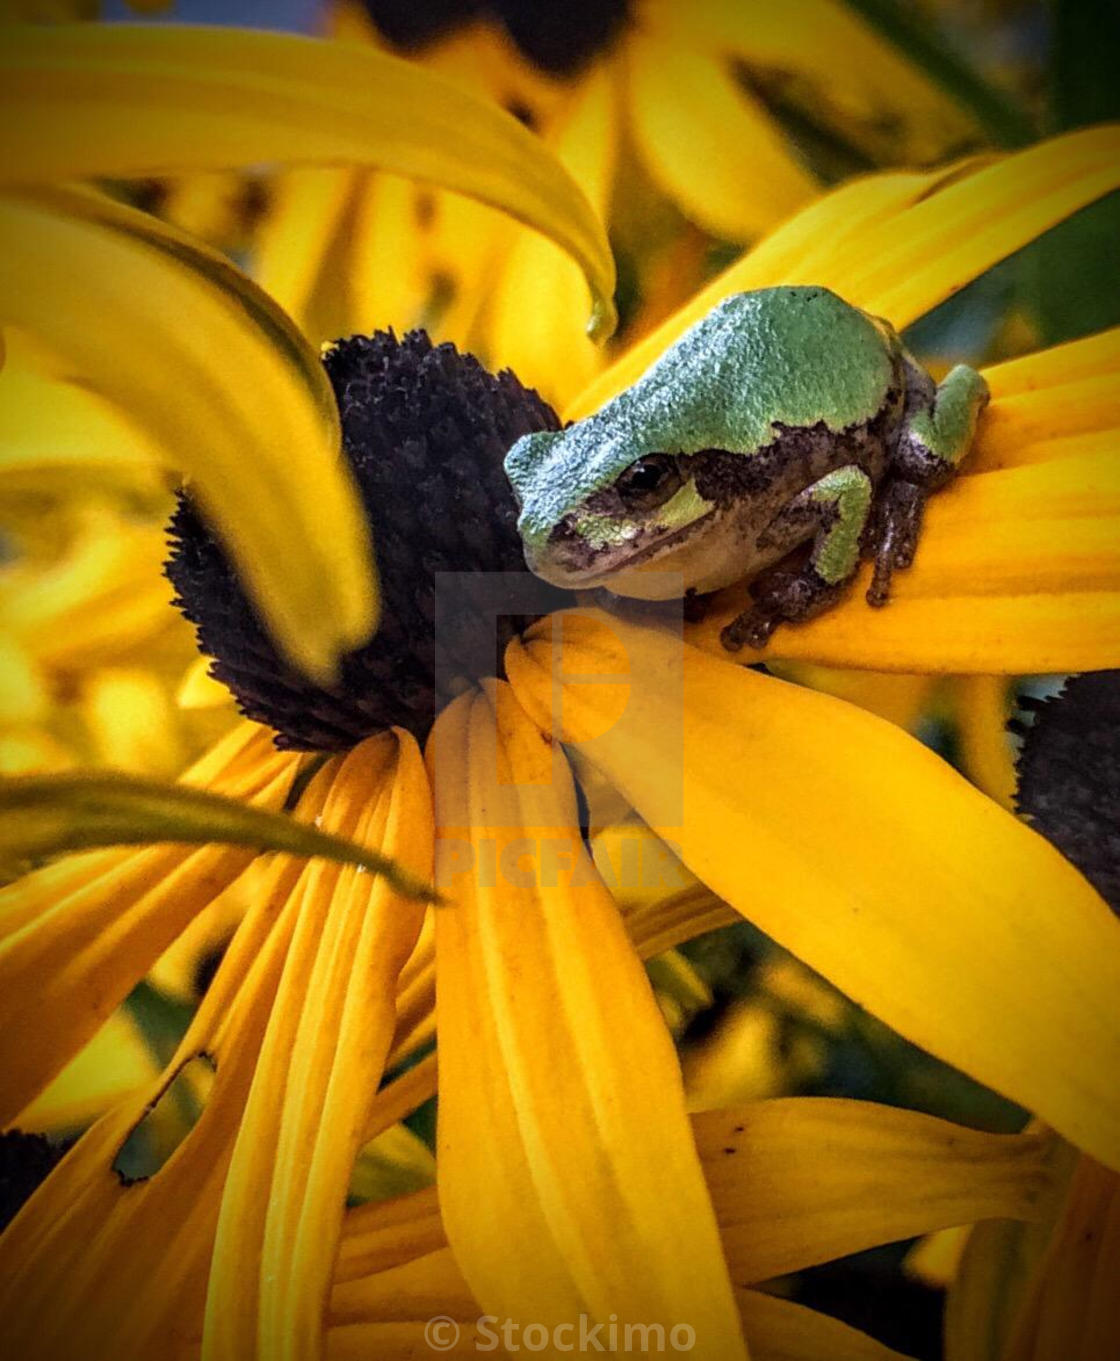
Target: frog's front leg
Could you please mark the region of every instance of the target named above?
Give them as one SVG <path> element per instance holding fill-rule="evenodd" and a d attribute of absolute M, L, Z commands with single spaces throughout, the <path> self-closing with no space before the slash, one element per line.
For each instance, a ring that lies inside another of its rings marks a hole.
<path fill-rule="evenodd" d="M 730 651 L 737 651 L 745 644 L 760 649 L 781 621 L 797 622 L 813 616 L 835 602 L 859 564 L 862 538 L 871 511 L 873 487 L 868 474 L 855 465 L 846 465 L 829 473 L 794 498 L 759 539 L 759 548 L 794 547 L 813 536 L 813 543 L 807 563 L 798 569 L 773 568 L 761 575 L 752 586 L 754 605 L 721 630 L 721 642 Z"/>
<path fill-rule="evenodd" d="M 920 534 L 925 503 L 931 493 L 953 478 L 974 437 L 978 419 L 989 399 L 988 385 L 978 372 L 963 364 L 953 368 L 929 399 L 910 411 L 904 421 L 887 477 L 876 500 L 865 552 L 874 559 L 873 578 L 866 595 L 869 605 L 880 606 L 887 602 L 893 570 L 911 566 Z M 916 371 L 928 386 L 931 381 L 920 371 Z M 910 361 L 911 373 L 918 367 Z"/>

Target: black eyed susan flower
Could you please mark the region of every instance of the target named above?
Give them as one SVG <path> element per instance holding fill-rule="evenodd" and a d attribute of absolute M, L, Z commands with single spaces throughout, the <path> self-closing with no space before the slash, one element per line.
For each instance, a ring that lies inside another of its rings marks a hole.
<path fill-rule="evenodd" d="M 333 5 L 330 29 L 339 39 L 393 50 L 518 116 L 562 160 L 582 187 L 639 281 L 643 297 L 631 330 L 643 331 L 685 300 L 708 275 L 711 248 L 754 241 L 852 167 L 931 164 L 990 141 L 987 129 L 850 7 L 834 0 L 797 0 L 778 9 L 766 0 L 626 0 L 555 7 L 536 3 L 448 5 L 426 1 L 416 4 Z M 585 307 L 584 281 L 548 243 L 482 207 L 384 175 L 319 167 L 287 174 L 270 186 L 254 239 L 255 274 L 314 340 L 383 326 L 422 327 L 481 356 L 495 371 L 507 365 L 554 403 L 567 402 L 603 368 L 607 355 L 580 335 Z M 396 262 L 389 279 L 380 264 L 386 257 Z M 806 157 L 815 142 L 830 150 Z M 789 136 L 790 118 L 803 135 Z"/>
<path fill-rule="evenodd" d="M 428 914 L 382 879 L 328 862 L 258 861 L 234 847 L 114 849 L 60 860 L 9 886 L 0 898 L 0 1050 L 5 1122 L 13 1124 L 190 922 L 240 896 L 246 907 L 202 1001 L 162 1074 L 111 1107 L 49 1175 L 0 1239 L 0 1296 L 8 1333 L 22 1355 L 175 1353 L 217 1357 L 415 1354 L 432 1313 L 463 1325 L 463 1346 L 484 1340 L 480 1313 L 561 1340 L 561 1327 L 685 1328 L 699 1356 L 789 1354 L 876 1355 L 851 1329 L 753 1288 L 783 1273 L 874 1244 L 984 1217 L 1031 1218 L 1050 1192 L 1052 1135 L 989 1136 L 906 1112 L 848 1102 L 778 1101 L 688 1117 L 670 1038 L 637 959 L 703 929 L 712 907 L 620 912 L 585 848 L 568 750 L 603 773 L 705 884 L 906 1036 L 1021 1102 L 1104 1165 L 1120 1163 L 1116 922 L 1092 888 L 1056 851 L 901 732 L 859 709 L 740 667 L 712 644 L 712 622 L 673 631 L 580 608 L 515 625 L 502 672 L 488 664 L 445 702 L 433 679 L 396 694 L 392 658 L 363 638 L 339 639 L 344 686 L 322 666 L 306 681 L 257 628 L 208 532 L 183 508 L 172 570 L 181 597 L 243 702 L 305 752 L 276 750 L 273 730 L 248 721 L 230 731 L 187 778 L 374 846 L 421 878 L 434 873 L 449 903 Z M 1100 336 L 988 371 L 995 393 L 972 473 L 944 494 L 903 595 L 881 615 L 847 604 L 782 647 L 824 662 L 938 670 L 1097 668 L 1116 665 L 1115 409 L 1104 392 L 1116 369 L 1115 336 Z M 694 305 L 704 311 L 724 291 L 784 280 L 825 282 L 901 325 L 1048 226 L 1116 185 L 1116 132 L 1098 129 L 1003 161 L 942 174 L 875 177 L 838 191 L 780 229 Z M 339 345 L 328 361 L 355 481 L 388 450 L 431 477 L 426 506 L 482 497 L 494 522 L 481 549 L 476 526 L 442 525 L 429 541 L 417 514 L 398 570 L 377 535 L 383 584 L 401 582 L 401 610 L 425 614 L 422 571 L 508 571 L 501 489 L 490 464 L 502 431 L 553 420 L 541 403 L 453 351 L 384 335 Z M 357 1151 L 435 1090 L 434 1055 L 381 1085 L 434 1031 L 439 1036 L 437 1189 L 344 1212 Z M 200 1089 L 196 1122 L 151 1176 L 126 1184 L 118 1167 L 122 1146 L 186 1074 Z M 243 282 L 224 276 L 264 348 L 299 344 Z M 688 322 L 687 310 L 575 406 L 586 411 Z M 265 443 L 275 420 L 256 406 Z"/>

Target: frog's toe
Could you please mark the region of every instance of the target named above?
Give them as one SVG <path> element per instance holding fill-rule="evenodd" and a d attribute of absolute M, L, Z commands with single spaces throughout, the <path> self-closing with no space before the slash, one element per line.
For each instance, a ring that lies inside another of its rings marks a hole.
<path fill-rule="evenodd" d="M 774 568 L 761 575 L 751 586 L 754 604 L 730 622 L 721 632 L 721 642 L 728 651 L 739 651 L 744 644 L 756 649 L 764 647 L 777 627 L 784 622 L 796 623 L 814 617 L 835 603 L 846 590 L 847 581 L 827 582 L 810 563 L 798 569 Z"/>
<path fill-rule="evenodd" d="M 721 630 L 720 639 L 722 645 L 728 652 L 738 652 L 745 645 L 755 650 L 760 650 L 765 646 L 780 621 L 778 617 L 765 613 L 759 608 L 755 607 L 740 614 Z"/>
<path fill-rule="evenodd" d="M 891 580 L 894 570 L 906 570 L 912 565 L 920 537 L 924 508 L 929 491 L 910 482 L 897 480 L 886 485 L 875 509 L 868 551 L 874 562 L 873 578 L 865 597 L 869 604 L 878 607 L 884 605 L 889 599 Z"/>

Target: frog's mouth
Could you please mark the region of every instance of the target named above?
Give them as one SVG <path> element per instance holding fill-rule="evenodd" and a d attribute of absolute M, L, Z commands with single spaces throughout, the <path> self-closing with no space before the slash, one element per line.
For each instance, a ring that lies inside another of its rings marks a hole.
<path fill-rule="evenodd" d="M 649 600 L 671 599 L 682 595 L 681 567 L 675 560 L 687 544 L 704 535 L 714 519 L 717 507 L 712 506 L 685 525 L 617 523 L 598 525 L 575 513 L 568 516 L 554 529 L 542 551 L 526 550 L 527 563 L 533 572 L 551 584 L 571 590 L 608 586 L 618 593 Z"/>

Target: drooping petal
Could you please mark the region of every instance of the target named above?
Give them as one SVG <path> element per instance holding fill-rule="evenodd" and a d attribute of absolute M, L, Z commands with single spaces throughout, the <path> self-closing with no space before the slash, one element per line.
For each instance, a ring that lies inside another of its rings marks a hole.
<path fill-rule="evenodd" d="M 876 1343 L 810 1311 L 780 1306 L 744 1286 L 780 1272 L 799 1270 L 829 1258 L 902 1237 L 951 1219 L 971 1220 L 981 1216 L 1036 1216 L 1042 1200 L 1054 1197 L 1046 1168 L 1052 1137 L 1040 1132 L 1016 1136 L 987 1135 L 915 1113 L 854 1101 L 795 1098 L 751 1103 L 734 1110 L 705 1112 L 692 1119 L 717 1215 L 752 1356 L 884 1356 Z M 446 1245 L 433 1189 L 348 1214 L 331 1306 L 332 1328 L 363 1329 L 370 1347 L 388 1325 L 414 1324 L 417 1336 L 423 1321 L 438 1315 L 468 1326 L 483 1312 Z M 835 1352 L 829 1349 L 829 1328 L 837 1328 Z"/>
<path fill-rule="evenodd" d="M 436 1188 L 432 1186 L 384 1203 L 358 1207 L 347 1212 L 335 1275 L 336 1282 L 341 1283 L 376 1274 L 386 1269 L 445 1248 L 447 1243 L 440 1216 Z"/>
<path fill-rule="evenodd" d="M 430 900 L 433 892 L 373 848 L 301 824 L 285 816 L 245 805 L 242 801 L 213 792 L 110 772 L 11 777 L 0 782 L 0 864 L 39 859 L 63 852 L 115 845 L 160 843 L 240 845 L 259 852 L 280 851 L 301 856 L 317 856 L 386 876 L 398 892 L 415 899 Z"/>
<path fill-rule="evenodd" d="M 613 264 L 604 231 L 574 181 L 516 119 L 414 64 L 357 44 L 227 28 L 90 24 L 8 28 L 0 60 L 0 159 L 7 183 L 48 183 L 77 177 L 146 175 L 193 169 L 224 169 L 270 162 L 373 165 L 435 183 L 481 199 L 549 235 L 581 264 L 592 288 L 600 324 L 609 332 L 613 323 Z"/>
<path fill-rule="evenodd" d="M 595 1321 L 692 1322 L 698 1333 L 696 1355 L 725 1358 L 744 1354 L 727 1275 L 684 1108 L 677 1060 L 646 979 L 580 840 L 571 777 L 558 749 L 543 740 L 505 686 L 491 686 L 483 697 L 464 696 L 439 717 L 429 748 L 437 810 L 437 877 L 453 901 L 436 915 L 441 1080 L 438 1167 L 442 1214 L 457 1262 L 486 1313 L 549 1326 L 587 1315 Z M 479 1214 L 479 1187 L 486 1187 L 486 1213 Z"/>
<path fill-rule="evenodd" d="M 868 1102 L 839 1099 L 797 1097 L 754 1102 L 732 1109 L 694 1114 L 693 1124 L 733 1278 L 740 1283 L 759 1282 L 871 1247 L 950 1225 L 992 1218 L 1035 1219 L 1048 1184 L 1047 1155 L 1052 1139 L 1043 1134 L 995 1135 L 972 1130 L 930 1116 Z"/>
<path fill-rule="evenodd" d="M 893 726 L 843 702 L 722 662 L 664 633 L 589 612 L 566 616 L 556 659 L 547 623 L 507 650 L 507 669 L 518 696 L 547 734 L 552 732 L 554 701 L 561 703 L 561 732 L 614 782 L 648 823 L 678 847 L 685 863 L 726 901 L 899 1033 L 1037 1112 L 1093 1156 L 1120 1165 L 1120 1094 L 1112 1077 L 1120 1068 L 1120 924 L 1084 879 L 1044 840 L 979 793 L 939 758 Z"/>
<path fill-rule="evenodd" d="M 386 883 L 348 868 L 325 867 L 305 875 L 296 928 L 272 1011 L 224 1190 L 208 1296 L 204 1356 L 216 1358 L 319 1356 L 322 1312 L 328 1296 L 348 1182 L 395 1026 L 395 980 L 419 929 L 423 909 L 398 899 Z M 432 849 L 431 805 L 424 768 L 413 739 L 406 734 L 369 739 L 336 766 L 320 823 L 399 860 L 420 877 L 430 876 Z"/>
<path fill-rule="evenodd" d="M 192 490 L 230 549 L 251 592 L 282 647 L 312 675 L 329 678 L 337 654 L 368 639 L 375 625 L 375 590 L 368 529 L 341 454 L 336 403 L 317 355 L 272 300 L 224 259 L 155 219 L 94 194 L 55 189 L 0 200 L 0 315 L 27 328 L 64 354 L 80 379 L 143 425 L 170 464 L 192 478 Z"/>
<path fill-rule="evenodd" d="M 1082 207 L 1120 187 L 1120 126 L 1104 125 L 1066 134 L 994 161 L 978 161 L 923 177 L 892 174 L 849 182 L 796 215 L 721 275 L 596 379 L 564 413 L 570 420 L 587 414 L 633 382 L 685 330 L 723 298 L 737 292 L 782 284 L 815 284 L 829 287 L 851 302 L 903 328 L 988 269 Z"/>
<path fill-rule="evenodd" d="M 869 565 L 858 575 L 849 594 L 836 607 L 806 624 L 778 629 L 765 653 L 740 652 L 735 659 L 744 663 L 767 657 L 797 658 L 831 665 L 913 672 L 999 675 L 1100 669 L 1120 665 L 1120 452 L 1107 451 L 1077 458 L 1069 457 L 961 478 L 931 499 L 913 568 L 895 575 L 890 603 L 875 612 L 865 602 Z M 702 623 L 687 626 L 686 635 L 692 644 L 727 658 L 718 630 L 751 602 L 746 588 L 738 585 L 719 595 Z"/>

